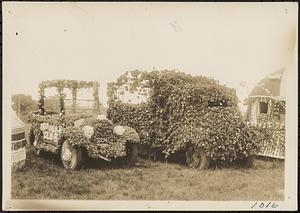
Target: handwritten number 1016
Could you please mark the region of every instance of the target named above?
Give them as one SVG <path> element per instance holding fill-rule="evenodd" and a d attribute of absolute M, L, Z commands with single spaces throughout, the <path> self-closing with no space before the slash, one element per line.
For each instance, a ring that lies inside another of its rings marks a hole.
<path fill-rule="evenodd" d="M 260 202 L 256 202 L 251 208 L 257 207 L 262 208 L 277 208 L 278 206 L 278 204 L 277 204 L 273 202 L 274 203 L 270 202 L 268 203 Z"/>

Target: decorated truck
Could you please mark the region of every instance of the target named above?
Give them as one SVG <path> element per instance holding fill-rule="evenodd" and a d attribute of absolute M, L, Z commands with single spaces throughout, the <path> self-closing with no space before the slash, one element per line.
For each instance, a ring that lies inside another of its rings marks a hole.
<path fill-rule="evenodd" d="M 166 160 L 179 155 L 180 159 L 184 159 L 189 167 L 201 169 L 205 169 L 211 166 L 226 166 L 241 162 L 243 165 L 251 166 L 253 162 L 253 157 L 259 150 L 259 142 L 262 138 L 260 132 L 253 127 L 247 125 L 243 119 L 237 105 L 238 101 L 235 90 L 220 84 L 216 80 L 203 76 L 194 76 L 174 70 L 154 70 L 149 72 L 145 71 L 134 70 L 126 72 L 115 81 L 108 84 L 109 108 L 107 112 L 107 117 L 117 124 L 130 126 L 138 132 L 143 143 L 140 146 L 140 155 L 159 155 L 165 157 Z"/>
<path fill-rule="evenodd" d="M 98 91 L 99 85 L 97 81 L 56 80 L 51 81 L 44 81 L 39 84 L 39 92 L 40 98 L 38 103 L 39 107 L 38 111 L 29 113 L 28 118 L 32 124 L 29 135 L 30 144 L 34 146 L 38 155 L 42 151 L 48 151 L 59 155 L 64 168 L 70 170 L 80 169 L 87 157 L 110 161 L 116 158 L 122 158 L 128 166 L 134 166 L 137 159 L 138 151 L 138 144 L 140 140 L 139 136 L 135 130 L 127 126 L 115 125 L 102 114 L 100 115 Z M 84 100 L 94 102 L 92 110 L 80 112 L 77 109 L 77 91 L 81 89 L 93 89 L 93 100 Z M 59 107 L 58 111 L 52 111 L 45 109 L 45 89 L 53 87 L 57 89 L 59 102 Z M 64 89 L 70 89 L 72 94 L 72 100 L 71 109 L 66 109 L 65 104 L 65 100 L 69 100 L 64 93 Z"/>

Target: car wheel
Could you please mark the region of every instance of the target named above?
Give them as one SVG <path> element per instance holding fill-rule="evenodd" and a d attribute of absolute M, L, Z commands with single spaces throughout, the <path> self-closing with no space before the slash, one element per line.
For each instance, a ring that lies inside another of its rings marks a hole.
<path fill-rule="evenodd" d="M 187 151 L 186 154 L 186 161 L 189 167 L 192 168 L 203 170 L 204 169 L 208 169 L 208 168 L 210 164 L 210 158 L 206 156 L 205 152 L 203 148 L 197 148 L 193 146 L 190 146 Z"/>
<path fill-rule="evenodd" d="M 68 141 L 64 141 L 62 145 L 60 155 L 62 163 L 65 169 L 72 170 L 80 169 L 82 165 L 83 160 L 83 156 L 82 149 L 79 147 L 74 147 L 69 144 Z"/>
<path fill-rule="evenodd" d="M 127 142 L 126 145 L 126 163 L 128 167 L 130 167 L 134 166 L 137 160 L 138 156 L 138 144 L 133 143 L 129 142 Z"/>

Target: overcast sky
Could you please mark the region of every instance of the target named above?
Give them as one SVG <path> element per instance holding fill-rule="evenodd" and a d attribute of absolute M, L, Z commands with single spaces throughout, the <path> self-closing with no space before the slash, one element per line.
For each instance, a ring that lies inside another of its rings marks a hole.
<path fill-rule="evenodd" d="M 20 93 L 31 94 L 36 100 L 38 92 L 38 83 L 43 80 L 58 79 L 97 80 L 101 83 L 100 101 L 106 102 L 106 83 L 114 80 L 125 71 L 135 69 L 149 70 L 155 69 L 176 69 L 196 75 L 212 76 L 221 82 L 230 85 L 237 85 L 243 80 L 251 86 L 265 76 L 285 66 L 296 39 L 295 35 L 297 26 L 297 3 L 242 3 L 238 4 L 226 3 L 130 3 L 19 3 L 6 3 L 3 8 L 4 23 L 4 69 L 12 78 L 12 93 Z"/>

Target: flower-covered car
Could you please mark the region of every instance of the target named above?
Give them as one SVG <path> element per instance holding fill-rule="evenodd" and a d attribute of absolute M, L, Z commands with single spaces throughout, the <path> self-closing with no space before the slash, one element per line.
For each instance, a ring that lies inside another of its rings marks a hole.
<path fill-rule="evenodd" d="M 59 154 L 64 168 L 71 170 L 80 169 L 86 156 L 93 158 L 97 158 L 110 161 L 114 158 L 124 158 L 128 166 L 133 166 L 137 160 L 138 150 L 139 136 L 135 130 L 126 126 L 115 125 L 103 115 L 99 115 L 98 82 L 92 82 L 60 80 L 55 81 L 45 81 L 40 84 L 40 90 L 39 111 L 30 113 L 28 117 L 32 124 L 29 135 L 30 144 L 36 146 L 37 154 L 42 150 L 49 151 L 53 153 Z M 77 89 L 94 87 L 95 108 L 94 113 L 90 114 L 86 113 L 76 113 L 76 95 Z M 52 112 L 44 110 L 44 89 L 50 87 L 56 87 L 59 93 L 60 105 L 60 112 Z M 73 98 L 72 113 L 65 113 L 63 88 L 72 89 Z"/>

